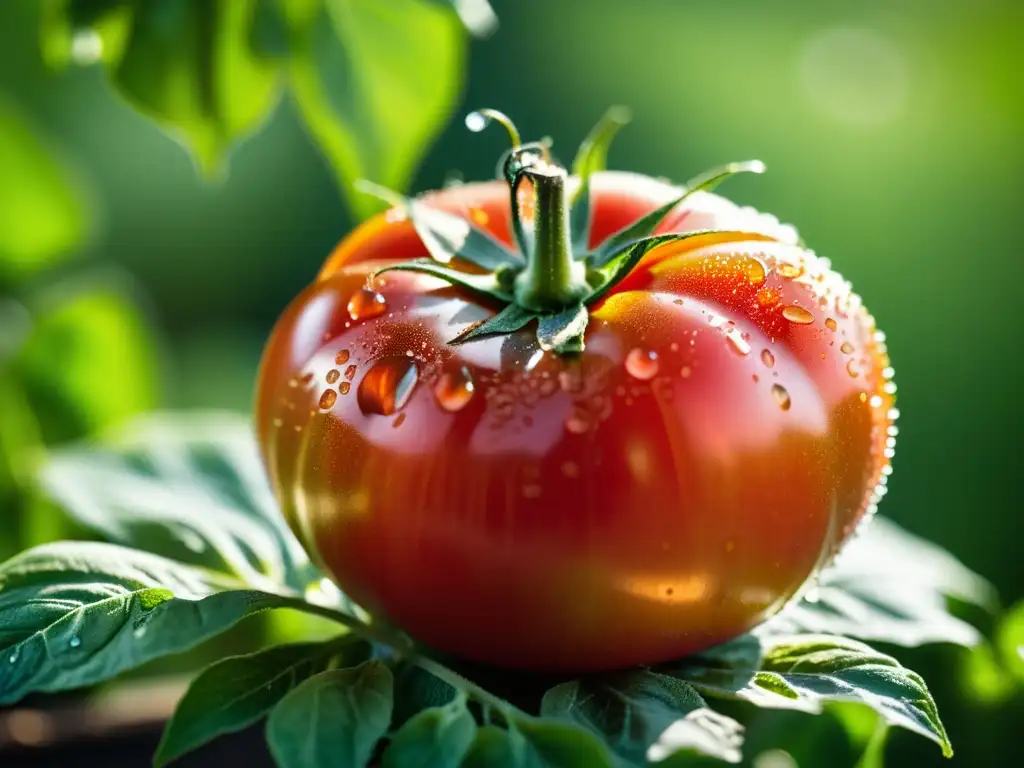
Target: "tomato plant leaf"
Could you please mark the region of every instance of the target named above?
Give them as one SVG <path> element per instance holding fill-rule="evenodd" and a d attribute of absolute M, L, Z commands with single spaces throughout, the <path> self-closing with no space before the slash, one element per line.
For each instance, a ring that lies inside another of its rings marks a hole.
<path fill-rule="evenodd" d="M 0 99 L 0 229 L 0 287 L 22 281 L 67 256 L 84 238 L 88 229 L 86 207 L 75 177 L 41 137 L 38 129 L 28 123 L 16 108 L 5 99 Z"/>
<path fill-rule="evenodd" d="M 255 130 L 271 112 L 280 94 L 280 79 L 277 67 L 256 55 L 251 44 L 251 27 L 255 5 L 254 0 L 165 0 L 159 3 L 134 3 L 127 38 L 122 55 L 112 67 L 112 80 L 116 88 L 135 106 L 189 146 L 201 171 L 210 176 L 220 169 L 223 156 L 232 143 Z"/>
<path fill-rule="evenodd" d="M 762 173 L 765 169 L 764 164 L 759 161 L 731 163 L 708 171 L 688 181 L 682 188 L 682 192 L 676 197 L 613 234 L 603 241 L 587 258 L 591 268 L 601 269 L 630 245 L 652 234 L 662 220 L 676 207 L 696 191 L 709 191 L 728 178 L 743 172 Z"/>
<path fill-rule="evenodd" d="M 600 740 L 586 730 L 570 723 L 544 719 L 517 719 L 506 729 L 491 725 L 480 728 L 462 764 L 463 768 L 491 768 L 496 765 L 505 768 L 611 768 L 614 764 L 613 756 Z"/>
<path fill-rule="evenodd" d="M 431 257 L 439 263 L 449 264 L 456 256 L 487 271 L 494 271 L 508 264 L 523 266 L 525 261 L 522 255 L 507 248 L 487 232 L 476 227 L 464 218 L 433 207 L 420 200 L 409 198 L 375 184 L 365 181 L 358 181 L 355 186 L 358 190 L 374 196 L 393 205 L 406 213 Z"/>
<path fill-rule="evenodd" d="M 167 725 L 154 759 L 154 765 L 159 768 L 221 735 L 242 729 L 266 715 L 286 695 L 303 681 L 327 669 L 329 665 L 349 666 L 361 663 L 369 657 L 371 649 L 368 643 L 350 635 L 329 641 L 275 646 L 247 655 L 228 658 L 211 665 L 194 680 Z"/>
<path fill-rule="evenodd" d="M 454 701 L 461 694 L 458 689 L 412 662 L 400 662 L 393 667 L 395 697 L 391 728 L 396 730 L 421 711 L 431 708 L 442 707 Z"/>
<path fill-rule="evenodd" d="M 467 708 L 465 695 L 458 695 L 455 700 L 444 706 L 424 709 L 406 722 L 392 737 L 389 745 L 383 755 L 382 764 L 384 768 L 458 768 L 474 740 L 477 728 L 474 717 Z"/>
<path fill-rule="evenodd" d="M 630 764 L 643 765 L 646 760 L 661 761 L 680 750 L 690 750 L 731 762 L 739 762 L 743 727 L 726 717 L 709 711 L 703 699 L 694 687 L 674 677 L 645 670 L 585 678 L 556 686 L 543 695 L 541 714 L 546 717 L 569 719 L 600 735 L 615 753 Z"/>
<path fill-rule="evenodd" d="M 765 635 L 759 638 L 761 648 L 760 661 L 750 664 L 748 656 L 737 654 L 716 650 L 658 668 L 662 674 L 669 674 L 687 682 L 705 696 L 746 701 L 761 707 L 792 709 L 818 714 L 828 702 L 854 702 L 870 706 L 889 724 L 911 730 L 939 744 L 946 756 L 952 755 L 951 746 L 930 693 L 920 676 L 902 666 L 893 658 L 857 641 L 835 636 L 807 634 L 803 635 Z"/>
<path fill-rule="evenodd" d="M 40 476 L 44 490 L 77 520 L 111 540 L 160 553 L 186 563 L 203 566 L 237 577 L 247 584 L 272 591 L 283 584 L 301 593 L 316 575 L 304 551 L 283 520 L 266 481 L 249 420 L 241 415 L 218 414 L 178 415 L 144 417 L 110 436 L 110 444 L 102 448 L 77 446 L 56 451 Z"/>
<path fill-rule="evenodd" d="M 308 679 L 286 695 L 271 712 L 267 726 L 267 737 L 271 752 L 280 768 L 347 768 L 367 765 L 379 741 L 387 732 L 392 710 L 392 675 L 388 667 L 380 661 L 367 661 L 355 667 L 325 671 Z"/>
<path fill-rule="evenodd" d="M 575 255 L 579 257 L 587 253 L 589 245 L 591 221 L 590 178 L 592 174 L 606 169 L 607 152 L 616 135 L 632 119 L 629 110 L 623 107 L 613 107 L 607 111 L 581 144 L 573 163 L 572 173 L 579 178 L 579 185 L 571 199 L 570 220 L 571 241 L 573 245 Z"/>
<path fill-rule="evenodd" d="M 460 344 L 491 335 L 512 333 L 526 326 L 529 322 L 538 316 L 533 312 L 513 303 L 506 306 L 499 312 L 487 320 L 477 325 L 472 326 L 449 341 L 448 344 Z"/>
<path fill-rule="evenodd" d="M 834 566 L 823 574 L 819 585 L 810 591 L 805 599 L 793 604 L 767 626 L 770 631 L 827 633 L 908 646 L 939 642 L 973 646 L 982 638 L 974 627 L 949 612 L 950 603 L 974 607 L 991 613 L 995 611 L 998 601 L 994 588 L 944 550 L 909 533 L 887 519 L 876 517 L 857 539 L 849 543 Z"/>
<path fill-rule="evenodd" d="M 460 92 L 467 37 L 452 10 L 423 0 L 324 0 L 329 23 L 324 23 L 320 13 L 290 13 L 292 55 L 289 60 L 289 82 L 304 123 L 331 165 L 350 208 L 364 218 L 380 208 L 374 201 L 354 192 L 352 184 L 358 179 L 370 179 L 392 189 L 406 189 L 425 151 L 449 118 Z"/>
<path fill-rule="evenodd" d="M 48 692 L 71 689 L 96 683 L 165 655 L 182 652 L 227 629 L 248 616 L 271 607 L 306 607 L 299 599 L 250 590 L 221 591 L 234 585 L 210 572 L 137 550 L 106 543 L 58 542 L 30 549 L 0 565 L 0 660 L 0 705 L 9 704 L 34 691 Z"/>

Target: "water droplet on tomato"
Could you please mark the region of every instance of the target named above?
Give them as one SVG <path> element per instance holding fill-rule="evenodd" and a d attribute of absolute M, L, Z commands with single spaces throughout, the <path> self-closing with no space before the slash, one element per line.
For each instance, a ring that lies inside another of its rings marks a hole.
<path fill-rule="evenodd" d="M 791 399 L 787 390 L 781 385 L 777 384 L 773 384 L 771 391 L 774 398 L 777 404 L 782 410 L 787 411 L 791 408 Z"/>
<path fill-rule="evenodd" d="M 406 413 L 400 413 L 393 422 L 392 427 L 396 428 L 400 427 L 403 422 L 405 421 L 406 417 Z"/>
<path fill-rule="evenodd" d="M 762 288 L 757 292 L 756 297 L 758 304 L 763 307 L 770 307 L 778 304 L 782 297 L 781 292 L 775 289 L 769 288 Z"/>
<path fill-rule="evenodd" d="M 680 370 L 680 376 L 685 379 L 690 377 L 692 373 L 691 367 L 687 366 L 683 366 Z"/>
<path fill-rule="evenodd" d="M 355 293 L 350 299 L 347 306 L 347 310 L 353 321 L 359 321 L 376 317 L 384 313 L 387 307 L 385 298 L 380 294 L 365 286 Z"/>
<path fill-rule="evenodd" d="M 646 381 L 651 379 L 659 372 L 659 364 L 657 352 L 637 348 L 633 348 L 627 355 L 625 361 L 625 365 L 627 372 L 635 378 Z"/>
<path fill-rule="evenodd" d="M 580 469 L 578 464 L 572 461 L 568 461 L 562 464 L 561 469 L 563 475 L 569 478 L 578 478 L 580 473 Z"/>
<path fill-rule="evenodd" d="M 738 330 L 734 329 L 727 332 L 726 337 L 728 345 L 733 351 L 742 356 L 748 355 L 751 349 L 750 345 L 742 336 Z"/>
<path fill-rule="evenodd" d="M 349 382 L 345 381 L 339 385 L 339 391 L 341 395 L 347 395 L 350 390 L 350 386 L 351 386 Z"/>
<path fill-rule="evenodd" d="M 390 415 L 400 410 L 407 402 L 418 380 L 418 371 L 415 362 L 405 357 L 384 359 L 374 364 L 364 376 L 358 387 L 357 393 L 358 403 L 363 412 L 369 414 Z"/>
<path fill-rule="evenodd" d="M 589 429 L 589 421 L 583 413 L 579 412 L 575 412 L 565 421 L 566 429 L 573 434 L 583 434 Z"/>
<path fill-rule="evenodd" d="M 766 348 L 761 351 L 761 360 L 767 367 L 772 368 L 775 363 L 775 357 L 769 349 Z"/>
<path fill-rule="evenodd" d="M 836 320 L 830 317 L 825 320 L 824 323 L 827 328 L 832 331 L 837 331 L 837 324 Z"/>
<path fill-rule="evenodd" d="M 477 208 L 472 208 L 469 212 L 472 221 L 479 226 L 483 227 L 487 225 L 489 221 L 489 215 L 483 209 Z"/>
<path fill-rule="evenodd" d="M 803 266 L 797 264 L 787 263 L 779 263 L 776 268 L 777 273 L 784 278 L 789 279 L 793 279 L 799 277 L 803 274 L 804 270 Z"/>
<path fill-rule="evenodd" d="M 348 366 L 345 371 L 344 375 L 346 379 L 351 381 L 355 375 L 357 370 L 357 366 L 353 364 Z"/>
<path fill-rule="evenodd" d="M 450 412 L 457 412 L 466 406 L 473 397 L 475 387 L 469 372 L 465 367 L 460 367 L 457 371 L 447 371 L 439 377 L 433 389 L 436 400 L 443 409 Z"/>
<path fill-rule="evenodd" d="M 345 364 L 349 359 L 350 355 L 349 351 L 346 349 L 337 353 L 335 360 L 336 364 L 341 365 Z"/>
<path fill-rule="evenodd" d="M 272 420 L 273 427 L 278 427 L 278 428 L 282 426 L 283 424 L 283 419 L 277 417 Z"/>
<path fill-rule="evenodd" d="M 340 377 L 340 372 L 336 369 L 331 369 L 326 375 L 325 379 L 328 384 L 333 384 L 337 382 Z"/>
<path fill-rule="evenodd" d="M 335 405 L 337 398 L 337 393 L 332 389 L 326 389 L 321 395 L 319 399 L 319 407 L 323 410 L 329 410 Z"/>
<path fill-rule="evenodd" d="M 840 350 L 845 354 L 849 354 L 853 353 L 855 349 L 853 345 L 849 342 L 845 342 L 841 345 Z"/>
<path fill-rule="evenodd" d="M 785 319 L 795 324 L 806 325 L 814 323 L 814 317 L 809 311 L 802 307 L 790 305 L 783 308 L 782 314 Z"/>
<path fill-rule="evenodd" d="M 851 359 L 847 362 L 846 367 L 847 372 L 850 377 L 854 378 L 858 377 L 859 373 L 856 369 L 856 361 Z"/>

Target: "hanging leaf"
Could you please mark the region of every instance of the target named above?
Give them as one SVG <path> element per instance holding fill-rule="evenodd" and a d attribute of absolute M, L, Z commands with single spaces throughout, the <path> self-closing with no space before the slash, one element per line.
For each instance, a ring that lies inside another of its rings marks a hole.
<path fill-rule="evenodd" d="M 279 768 L 353 768 L 367 765 L 379 741 L 387 731 L 392 709 L 392 675 L 387 666 L 378 661 L 368 661 L 356 667 L 326 671 L 308 679 L 284 697 L 272 711 L 267 726 L 267 737 L 271 751 Z"/>
<path fill-rule="evenodd" d="M 303 681 L 327 669 L 328 665 L 351 666 L 366 660 L 371 650 L 368 643 L 349 636 L 320 643 L 305 643 L 273 647 L 252 654 L 225 659 L 210 666 L 193 681 L 166 728 L 154 759 L 154 765 L 159 768 L 221 735 L 241 730 L 269 713 L 280 700 Z"/>
<path fill-rule="evenodd" d="M 631 120 L 630 111 L 623 107 L 613 107 L 606 112 L 581 145 L 573 162 L 572 173 L 579 178 L 579 185 L 573 196 L 570 217 L 571 240 L 575 255 L 580 256 L 588 252 L 591 226 L 591 206 L 590 179 L 591 175 L 606 169 L 607 152 L 616 135 Z"/>
<path fill-rule="evenodd" d="M 458 19 L 450 10 L 422 0 L 324 0 L 330 24 L 321 23 L 320 13 L 291 13 L 292 47 L 289 70 L 291 88 L 305 124 L 330 163 L 350 208 L 363 218 L 380 209 L 378 204 L 353 190 L 356 179 L 369 179 L 391 189 L 405 190 L 420 160 L 451 114 L 460 90 L 467 41 Z"/>
<path fill-rule="evenodd" d="M 474 740 L 477 728 L 474 718 L 467 708 L 465 695 L 461 695 L 447 705 L 425 709 L 410 719 L 392 736 L 391 741 L 383 756 L 382 768 L 458 768 Z"/>
<path fill-rule="evenodd" d="M 166 0 L 134 4 L 122 56 L 113 64 L 112 81 L 119 91 L 136 107 L 189 147 L 202 173 L 212 176 L 221 169 L 225 154 L 235 142 L 254 131 L 269 115 L 277 101 L 280 83 L 276 66 L 259 58 L 252 49 L 250 36 L 256 0 Z"/>
<path fill-rule="evenodd" d="M 86 208 L 80 191 L 72 175 L 41 138 L 37 128 L 29 124 L 11 103 L 0 97 L 0 287 L 22 281 L 66 257 L 83 239 L 87 230 Z"/>
<path fill-rule="evenodd" d="M 947 757 L 952 750 L 934 701 L 920 676 L 900 665 L 896 660 L 854 640 L 826 635 L 804 635 L 778 636 L 768 635 L 760 638 L 760 658 L 755 662 L 745 653 L 751 642 L 747 637 L 740 641 L 745 647 L 738 653 L 727 645 L 690 659 L 659 667 L 659 671 L 685 680 L 705 696 L 747 701 L 761 707 L 791 709 L 819 713 L 827 702 L 857 702 L 871 707 L 889 723 L 915 732 L 938 743 Z"/>

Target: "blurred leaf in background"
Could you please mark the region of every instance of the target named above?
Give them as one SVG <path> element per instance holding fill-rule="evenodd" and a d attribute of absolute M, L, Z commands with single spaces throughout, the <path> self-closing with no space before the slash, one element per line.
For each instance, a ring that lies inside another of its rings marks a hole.
<path fill-rule="evenodd" d="M 306 128 L 332 167 L 349 208 L 363 218 L 379 209 L 377 200 L 353 192 L 352 182 L 363 177 L 404 191 L 425 152 L 451 116 L 462 86 L 468 28 L 481 34 L 494 30 L 494 12 L 483 0 L 459 0 L 445 4 L 424 0 L 173 0 L 156 3 L 133 3 L 126 0 L 48 0 L 43 19 L 41 51 L 51 65 L 106 63 L 112 84 L 132 105 L 189 148 L 200 169 L 208 176 L 223 171 L 225 157 L 234 144 L 258 128 L 272 113 L 284 82 L 294 97 Z"/>

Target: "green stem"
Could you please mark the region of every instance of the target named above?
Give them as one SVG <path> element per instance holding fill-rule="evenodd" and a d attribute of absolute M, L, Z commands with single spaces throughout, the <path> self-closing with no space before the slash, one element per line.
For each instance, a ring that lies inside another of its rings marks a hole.
<path fill-rule="evenodd" d="M 525 167 L 518 172 L 532 182 L 535 194 L 535 202 L 533 247 L 527 255 L 527 266 L 515 279 L 515 299 L 520 306 L 538 312 L 554 312 L 578 304 L 591 291 L 585 279 L 585 266 L 574 259 L 570 234 L 568 193 L 566 185 L 567 173 L 565 169 L 554 165 Z M 512 183 L 513 196 L 518 184 Z"/>

